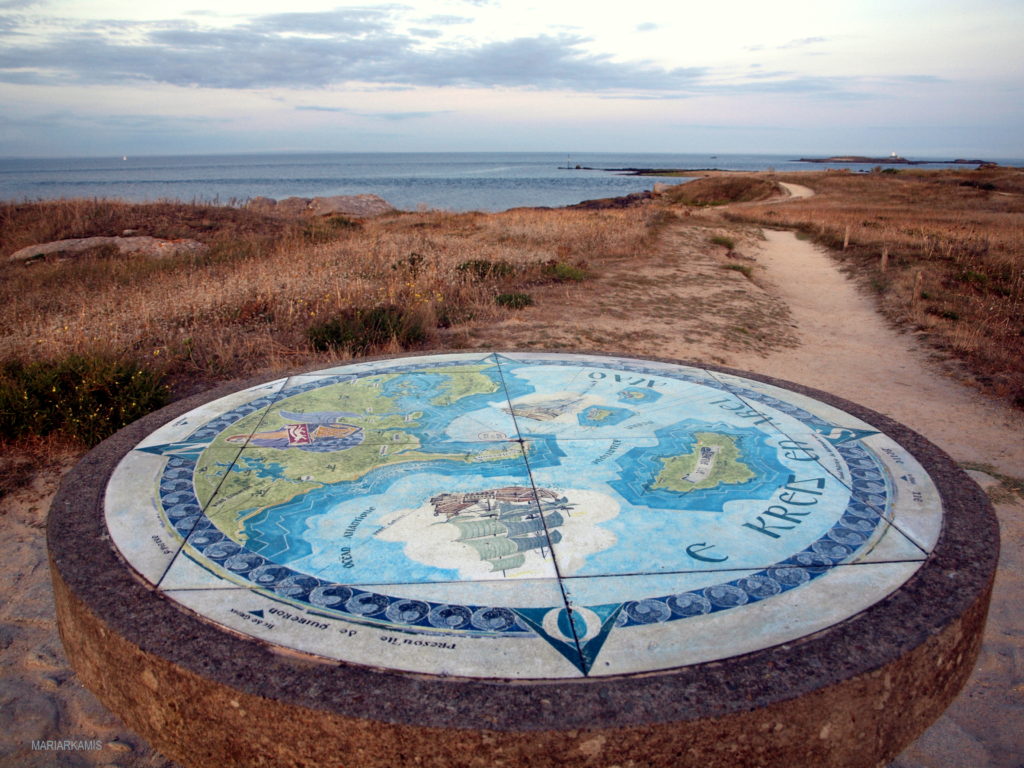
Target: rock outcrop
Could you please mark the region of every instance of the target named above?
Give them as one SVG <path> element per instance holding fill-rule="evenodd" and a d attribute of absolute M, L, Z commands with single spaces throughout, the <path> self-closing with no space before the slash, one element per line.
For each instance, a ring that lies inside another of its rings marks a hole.
<path fill-rule="evenodd" d="M 566 209 L 587 210 L 618 209 L 633 207 L 651 199 L 653 195 L 651 191 L 643 191 L 618 197 L 587 200 L 572 205 L 564 206 Z"/>
<path fill-rule="evenodd" d="M 343 215 L 359 218 L 371 217 L 391 212 L 396 210 L 380 196 L 371 194 L 358 194 L 360 195 L 319 197 L 310 198 L 290 197 L 279 201 L 265 197 L 257 197 L 250 200 L 246 207 L 257 212 L 271 215 L 289 217 Z"/>
<path fill-rule="evenodd" d="M 110 237 L 98 236 L 93 237 L 70 239 L 29 246 L 12 253 L 7 259 L 11 261 L 27 260 L 54 255 L 69 256 L 104 247 L 113 247 L 122 255 L 137 255 L 153 258 L 159 258 L 186 255 L 201 255 L 207 252 L 209 248 L 206 244 L 190 239 L 178 239 L 170 240 L 144 236 Z"/>

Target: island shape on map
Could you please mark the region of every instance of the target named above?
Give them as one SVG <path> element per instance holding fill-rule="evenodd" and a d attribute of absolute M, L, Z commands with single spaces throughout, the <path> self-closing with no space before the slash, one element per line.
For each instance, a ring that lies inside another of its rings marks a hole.
<path fill-rule="evenodd" d="M 663 467 L 652 486 L 654 490 L 663 489 L 684 493 L 695 490 L 702 490 L 730 484 L 741 484 L 754 478 L 755 474 L 741 459 L 741 452 L 734 438 L 725 434 L 706 432 L 695 433 L 696 443 L 692 451 L 682 454 L 661 459 Z"/>

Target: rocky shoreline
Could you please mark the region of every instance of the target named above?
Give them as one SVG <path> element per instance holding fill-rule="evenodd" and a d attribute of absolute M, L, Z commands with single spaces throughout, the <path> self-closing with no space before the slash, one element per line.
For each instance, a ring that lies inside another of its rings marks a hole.
<path fill-rule="evenodd" d="M 291 197 L 280 200 L 264 197 L 255 197 L 247 202 L 246 207 L 263 214 L 291 218 L 306 216 L 321 216 L 344 215 L 360 218 L 376 216 L 396 211 L 389 203 L 379 196 L 374 194 L 349 195 L 307 198 L 303 197 Z"/>

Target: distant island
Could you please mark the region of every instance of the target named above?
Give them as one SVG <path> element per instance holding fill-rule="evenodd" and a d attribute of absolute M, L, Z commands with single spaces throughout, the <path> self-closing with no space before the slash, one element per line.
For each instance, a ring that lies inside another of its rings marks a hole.
<path fill-rule="evenodd" d="M 825 164 L 904 165 L 950 164 L 961 165 L 972 165 L 980 167 L 995 167 L 998 163 L 979 159 L 931 160 L 913 160 L 895 155 L 884 157 L 874 157 L 849 155 L 823 158 L 800 158 L 792 162 L 803 162 Z M 634 176 L 690 177 L 707 174 L 728 173 L 747 173 L 756 171 L 730 170 L 715 168 L 698 168 L 682 169 L 660 168 L 595 168 L 587 166 L 578 165 L 574 166 L 559 166 L 559 170 L 596 170 Z"/>
<path fill-rule="evenodd" d="M 942 164 L 985 165 L 996 165 L 989 161 L 977 159 L 933 160 L 912 160 L 895 155 L 891 155 L 887 157 L 848 156 L 835 156 L 824 158 L 800 158 L 798 162 L 827 163 L 865 164 L 898 164 L 909 165 Z"/>

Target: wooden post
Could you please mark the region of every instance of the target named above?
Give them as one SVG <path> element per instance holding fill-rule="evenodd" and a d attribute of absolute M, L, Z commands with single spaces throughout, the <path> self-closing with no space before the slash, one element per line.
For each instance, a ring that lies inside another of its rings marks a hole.
<path fill-rule="evenodd" d="M 923 271 L 918 270 L 915 276 L 912 299 L 911 303 L 915 307 L 920 300 L 921 289 L 923 282 Z"/>
<path fill-rule="evenodd" d="M 846 250 L 848 248 L 850 237 L 850 225 L 848 224 L 845 229 L 845 232 L 843 246 L 843 250 Z"/>
<path fill-rule="evenodd" d="M 889 254 L 889 251 L 887 247 L 884 247 L 881 254 L 880 265 L 880 269 L 883 273 L 887 270 Z"/>

